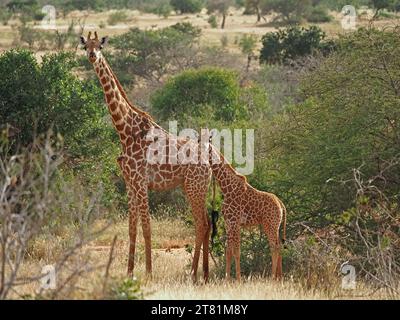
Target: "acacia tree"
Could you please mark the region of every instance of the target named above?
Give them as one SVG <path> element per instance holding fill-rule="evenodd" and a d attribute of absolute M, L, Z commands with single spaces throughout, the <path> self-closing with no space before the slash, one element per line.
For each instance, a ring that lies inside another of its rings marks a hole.
<path fill-rule="evenodd" d="M 178 11 L 182 14 L 187 13 L 196 13 L 201 11 L 203 4 L 201 0 L 171 0 L 170 3 L 173 8 L 177 11 Z"/>
<path fill-rule="evenodd" d="M 221 29 L 224 29 L 226 20 L 226 17 L 228 13 L 229 7 L 233 6 L 234 4 L 233 0 L 208 0 L 207 5 L 207 9 L 209 14 L 216 12 L 221 13 L 222 17 Z"/>
<path fill-rule="evenodd" d="M 262 17 L 261 12 L 261 4 L 262 0 L 246 0 L 245 4 L 246 10 L 247 11 L 253 13 L 253 12 L 256 13 L 257 17 L 257 23 L 260 22 Z"/>
<path fill-rule="evenodd" d="M 371 5 L 374 7 L 375 11 L 374 18 L 376 18 L 379 14 L 380 11 L 384 9 L 388 9 L 392 8 L 395 2 L 395 0 L 371 0 Z"/>
<path fill-rule="evenodd" d="M 287 23 L 296 23 L 301 22 L 302 18 L 307 17 L 309 13 L 312 8 L 312 0 L 261 0 L 260 3 L 260 10 L 265 14 L 272 12 L 276 12 L 279 16 L 277 18 L 282 20 Z"/>

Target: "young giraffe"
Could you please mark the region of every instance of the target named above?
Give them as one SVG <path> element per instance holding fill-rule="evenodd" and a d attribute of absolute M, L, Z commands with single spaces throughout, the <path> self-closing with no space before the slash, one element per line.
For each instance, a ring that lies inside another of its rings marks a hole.
<path fill-rule="evenodd" d="M 118 80 L 103 56 L 101 50 L 107 41 L 106 36 L 100 40 L 96 32 L 93 40 L 90 31 L 87 39 L 81 36 L 81 42 L 88 57 L 94 68 L 102 86 L 114 126 L 118 133 L 122 147 L 122 154 L 117 160 L 122 170 L 127 188 L 129 203 L 129 236 L 130 240 L 128 264 L 128 275 L 132 275 L 134 268 L 134 259 L 138 220 L 141 219 L 142 226 L 145 243 L 146 272 L 149 276 L 152 272 L 151 251 L 151 240 L 150 219 L 148 201 L 148 189 L 159 191 L 171 189 L 182 185 L 191 206 L 196 230 L 195 249 L 192 265 L 192 277 L 196 281 L 201 246 L 203 245 L 203 263 L 204 279 L 208 279 L 209 272 L 208 263 L 210 223 L 208 217 L 206 207 L 206 196 L 211 175 L 207 154 L 204 161 L 195 164 L 163 163 L 149 163 L 146 157 L 149 147 L 154 141 L 148 138 L 148 132 L 154 129 L 160 130 L 167 141 L 174 141 L 179 153 L 183 146 L 198 144 L 198 142 L 184 138 L 177 138 L 164 130 L 145 112 L 132 105 Z"/>
<path fill-rule="evenodd" d="M 230 279 L 232 255 L 235 259 L 236 275 L 236 279 L 240 281 L 240 231 L 241 227 L 249 227 L 262 225 L 268 239 L 272 254 L 272 277 L 279 280 L 282 276 L 282 268 L 281 245 L 279 237 L 279 228 L 283 221 L 283 235 L 282 240 L 285 241 L 286 235 L 286 209 L 281 200 L 274 194 L 257 190 L 248 183 L 246 177 L 238 173 L 210 143 L 209 146 L 211 169 L 224 197 L 222 208 L 222 212 L 225 222 L 227 237 L 226 260 L 226 279 Z"/>

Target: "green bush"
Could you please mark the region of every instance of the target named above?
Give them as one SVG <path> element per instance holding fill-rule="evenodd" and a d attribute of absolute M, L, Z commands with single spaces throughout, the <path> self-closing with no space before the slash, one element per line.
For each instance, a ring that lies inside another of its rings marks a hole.
<path fill-rule="evenodd" d="M 72 54 L 63 53 L 44 56 L 41 65 L 37 62 L 32 52 L 24 50 L 12 50 L 4 53 L 0 56 L 0 82 L 2 86 L 0 105 L 0 117 L 2 123 L 8 123 L 20 130 L 20 143 L 25 145 L 32 141 L 34 131 L 39 134 L 45 132 L 52 126 L 56 132 L 62 134 L 67 141 L 75 139 L 76 135 L 81 129 L 83 124 L 92 122 L 94 118 L 100 119 L 105 113 L 104 108 L 99 108 L 98 104 L 102 104 L 102 94 L 99 88 L 89 81 L 83 82 L 70 72 L 77 65 Z"/>
<path fill-rule="evenodd" d="M 110 294 L 109 292 L 109 297 L 110 299 L 121 300 L 138 300 L 143 299 L 143 294 L 140 287 L 140 282 L 137 280 L 130 278 L 124 280 L 115 282 L 111 287 Z"/>
<path fill-rule="evenodd" d="M 112 39 L 110 43 L 115 48 L 114 55 L 110 57 L 111 62 L 122 75 L 127 75 L 127 78 L 131 79 L 133 74 L 146 79 L 160 81 L 160 79 L 172 69 L 176 68 L 177 64 L 183 64 L 188 54 L 188 49 L 195 45 L 201 33 L 201 29 L 195 27 L 189 23 L 179 23 L 172 26 L 158 30 L 141 30 L 138 28 L 133 28 L 128 32 Z"/>
<path fill-rule="evenodd" d="M 126 13 L 123 11 L 118 11 L 111 13 L 108 18 L 107 21 L 109 25 L 113 26 L 119 23 L 123 23 L 127 21 L 128 17 Z"/>
<path fill-rule="evenodd" d="M 269 0 L 267 1 L 261 1 L 261 8 L 262 12 L 267 13 L 274 12 L 278 14 L 275 20 L 280 20 L 287 24 L 297 24 L 302 22 L 309 14 L 312 8 L 312 0 Z"/>
<path fill-rule="evenodd" d="M 0 12 L 0 21 L 3 25 L 7 25 L 9 20 L 12 16 L 12 14 L 10 10 L 6 9 L 1 9 Z"/>
<path fill-rule="evenodd" d="M 263 36 L 262 41 L 263 46 L 260 52 L 260 63 L 277 64 L 284 64 L 301 57 L 312 54 L 316 50 L 322 51 L 324 54 L 330 52 L 334 47 L 334 42 L 325 40 L 325 34 L 318 26 L 312 26 L 307 29 L 303 27 L 291 27 L 267 34 Z"/>
<path fill-rule="evenodd" d="M 106 1 L 102 0 L 68 0 L 68 1 L 61 4 L 63 7 L 67 8 L 72 11 L 73 10 L 94 10 L 98 11 L 103 9 L 106 5 Z"/>
<path fill-rule="evenodd" d="M 210 15 L 210 17 L 208 19 L 208 23 L 210 24 L 211 28 L 215 28 L 214 29 L 218 27 L 217 17 L 214 15 Z"/>
<path fill-rule="evenodd" d="M 307 21 L 308 21 L 312 23 L 326 23 L 332 21 L 332 17 L 329 14 L 326 8 L 321 6 L 315 6 L 317 7 L 313 7 L 310 13 L 307 17 Z"/>
<path fill-rule="evenodd" d="M 387 197 L 398 197 L 398 188 L 399 174 L 393 167 L 383 174 L 379 173 L 383 164 L 398 156 L 398 144 L 399 127 L 390 125 L 399 122 L 398 89 L 395 83 L 386 80 L 400 74 L 400 65 L 398 57 L 400 45 L 398 36 L 395 31 L 383 31 L 362 29 L 340 39 L 337 50 L 321 63 L 321 65 L 302 79 L 301 84 L 304 102 L 286 109 L 285 115 L 277 117 L 269 135 L 280 147 L 264 161 L 256 163 L 256 173 L 253 180 L 260 189 L 275 191 L 278 195 L 283 195 L 288 207 L 296 212 L 297 218 L 314 220 L 321 224 L 333 215 L 337 215 L 354 206 L 355 189 L 343 182 L 353 178 L 353 170 L 361 167 L 366 177 L 381 176 L 382 185 L 376 184 Z M 280 164 L 277 173 L 267 169 L 275 165 Z"/>
<path fill-rule="evenodd" d="M 118 182 L 119 171 L 116 161 L 119 151 L 115 130 L 103 120 L 108 116 L 108 111 L 104 104 L 103 93 L 97 81 L 81 80 L 72 72 L 77 65 L 74 55 L 67 53 L 45 55 L 39 64 L 32 52 L 25 50 L 13 50 L 4 52 L 0 57 L 0 81 L 2 89 L 0 95 L 0 123 L 10 125 L 19 132 L 13 139 L 13 147 L 11 152 L 19 145 L 27 146 L 32 143 L 33 136 L 43 134 L 51 127 L 55 133 L 63 136 L 68 166 L 68 170 L 72 168 L 89 187 L 97 188 L 99 183 L 103 184 L 105 191 L 103 199 L 107 205 L 112 205 L 117 198 L 119 206 L 124 200 L 124 194 L 118 193 L 114 182 Z"/>
<path fill-rule="evenodd" d="M 170 15 L 173 8 L 172 7 L 169 3 L 162 3 L 160 4 L 154 8 L 153 13 L 154 13 L 165 18 L 168 18 L 169 14 Z"/>
<path fill-rule="evenodd" d="M 245 35 L 241 37 L 238 44 L 244 54 L 249 55 L 253 54 L 253 52 L 255 48 L 257 43 L 257 39 L 256 36 L 252 35 Z"/>
<path fill-rule="evenodd" d="M 203 6 L 203 2 L 200 0 L 171 0 L 170 3 L 171 5 L 174 9 L 182 14 L 189 13 L 195 13 L 200 12 Z"/>
<path fill-rule="evenodd" d="M 244 110 L 239 106 L 238 101 L 240 94 L 240 89 L 237 75 L 235 72 L 218 68 L 203 68 L 198 70 L 188 70 L 170 79 L 163 88 L 155 92 L 152 98 L 152 106 L 162 119 L 187 119 L 187 117 L 200 117 L 206 114 L 220 120 L 232 121 L 243 116 Z"/>

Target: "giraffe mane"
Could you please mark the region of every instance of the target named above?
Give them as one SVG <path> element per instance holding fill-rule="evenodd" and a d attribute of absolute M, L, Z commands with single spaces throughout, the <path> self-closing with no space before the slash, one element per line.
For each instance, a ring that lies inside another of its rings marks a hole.
<path fill-rule="evenodd" d="M 237 172 L 237 170 L 228 162 L 227 162 L 225 158 L 222 154 L 222 153 L 214 149 L 218 154 L 223 162 L 223 166 L 233 173 L 235 175 L 241 179 L 242 179 L 245 184 L 247 184 L 247 177 Z"/>

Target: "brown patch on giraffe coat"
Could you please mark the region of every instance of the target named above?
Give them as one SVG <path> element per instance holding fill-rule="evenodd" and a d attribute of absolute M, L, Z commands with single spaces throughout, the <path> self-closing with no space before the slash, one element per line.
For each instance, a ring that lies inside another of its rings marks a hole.
<path fill-rule="evenodd" d="M 109 106 L 111 110 L 111 112 L 115 112 L 115 111 L 117 108 L 117 104 L 118 103 L 114 102 L 109 105 Z"/>
<path fill-rule="evenodd" d="M 106 94 L 106 99 L 107 103 L 110 103 L 113 97 L 113 93 L 109 93 L 111 94 Z"/>
<path fill-rule="evenodd" d="M 121 113 L 115 113 L 117 114 L 113 114 L 113 116 L 112 116 L 114 120 L 115 123 L 119 122 L 122 118 L 123 117 L 119 114 Z M 124 128 L 125 124 L 123 124 L 123 127 L 120 131 L 122 131 L 123 128 Z"/>

